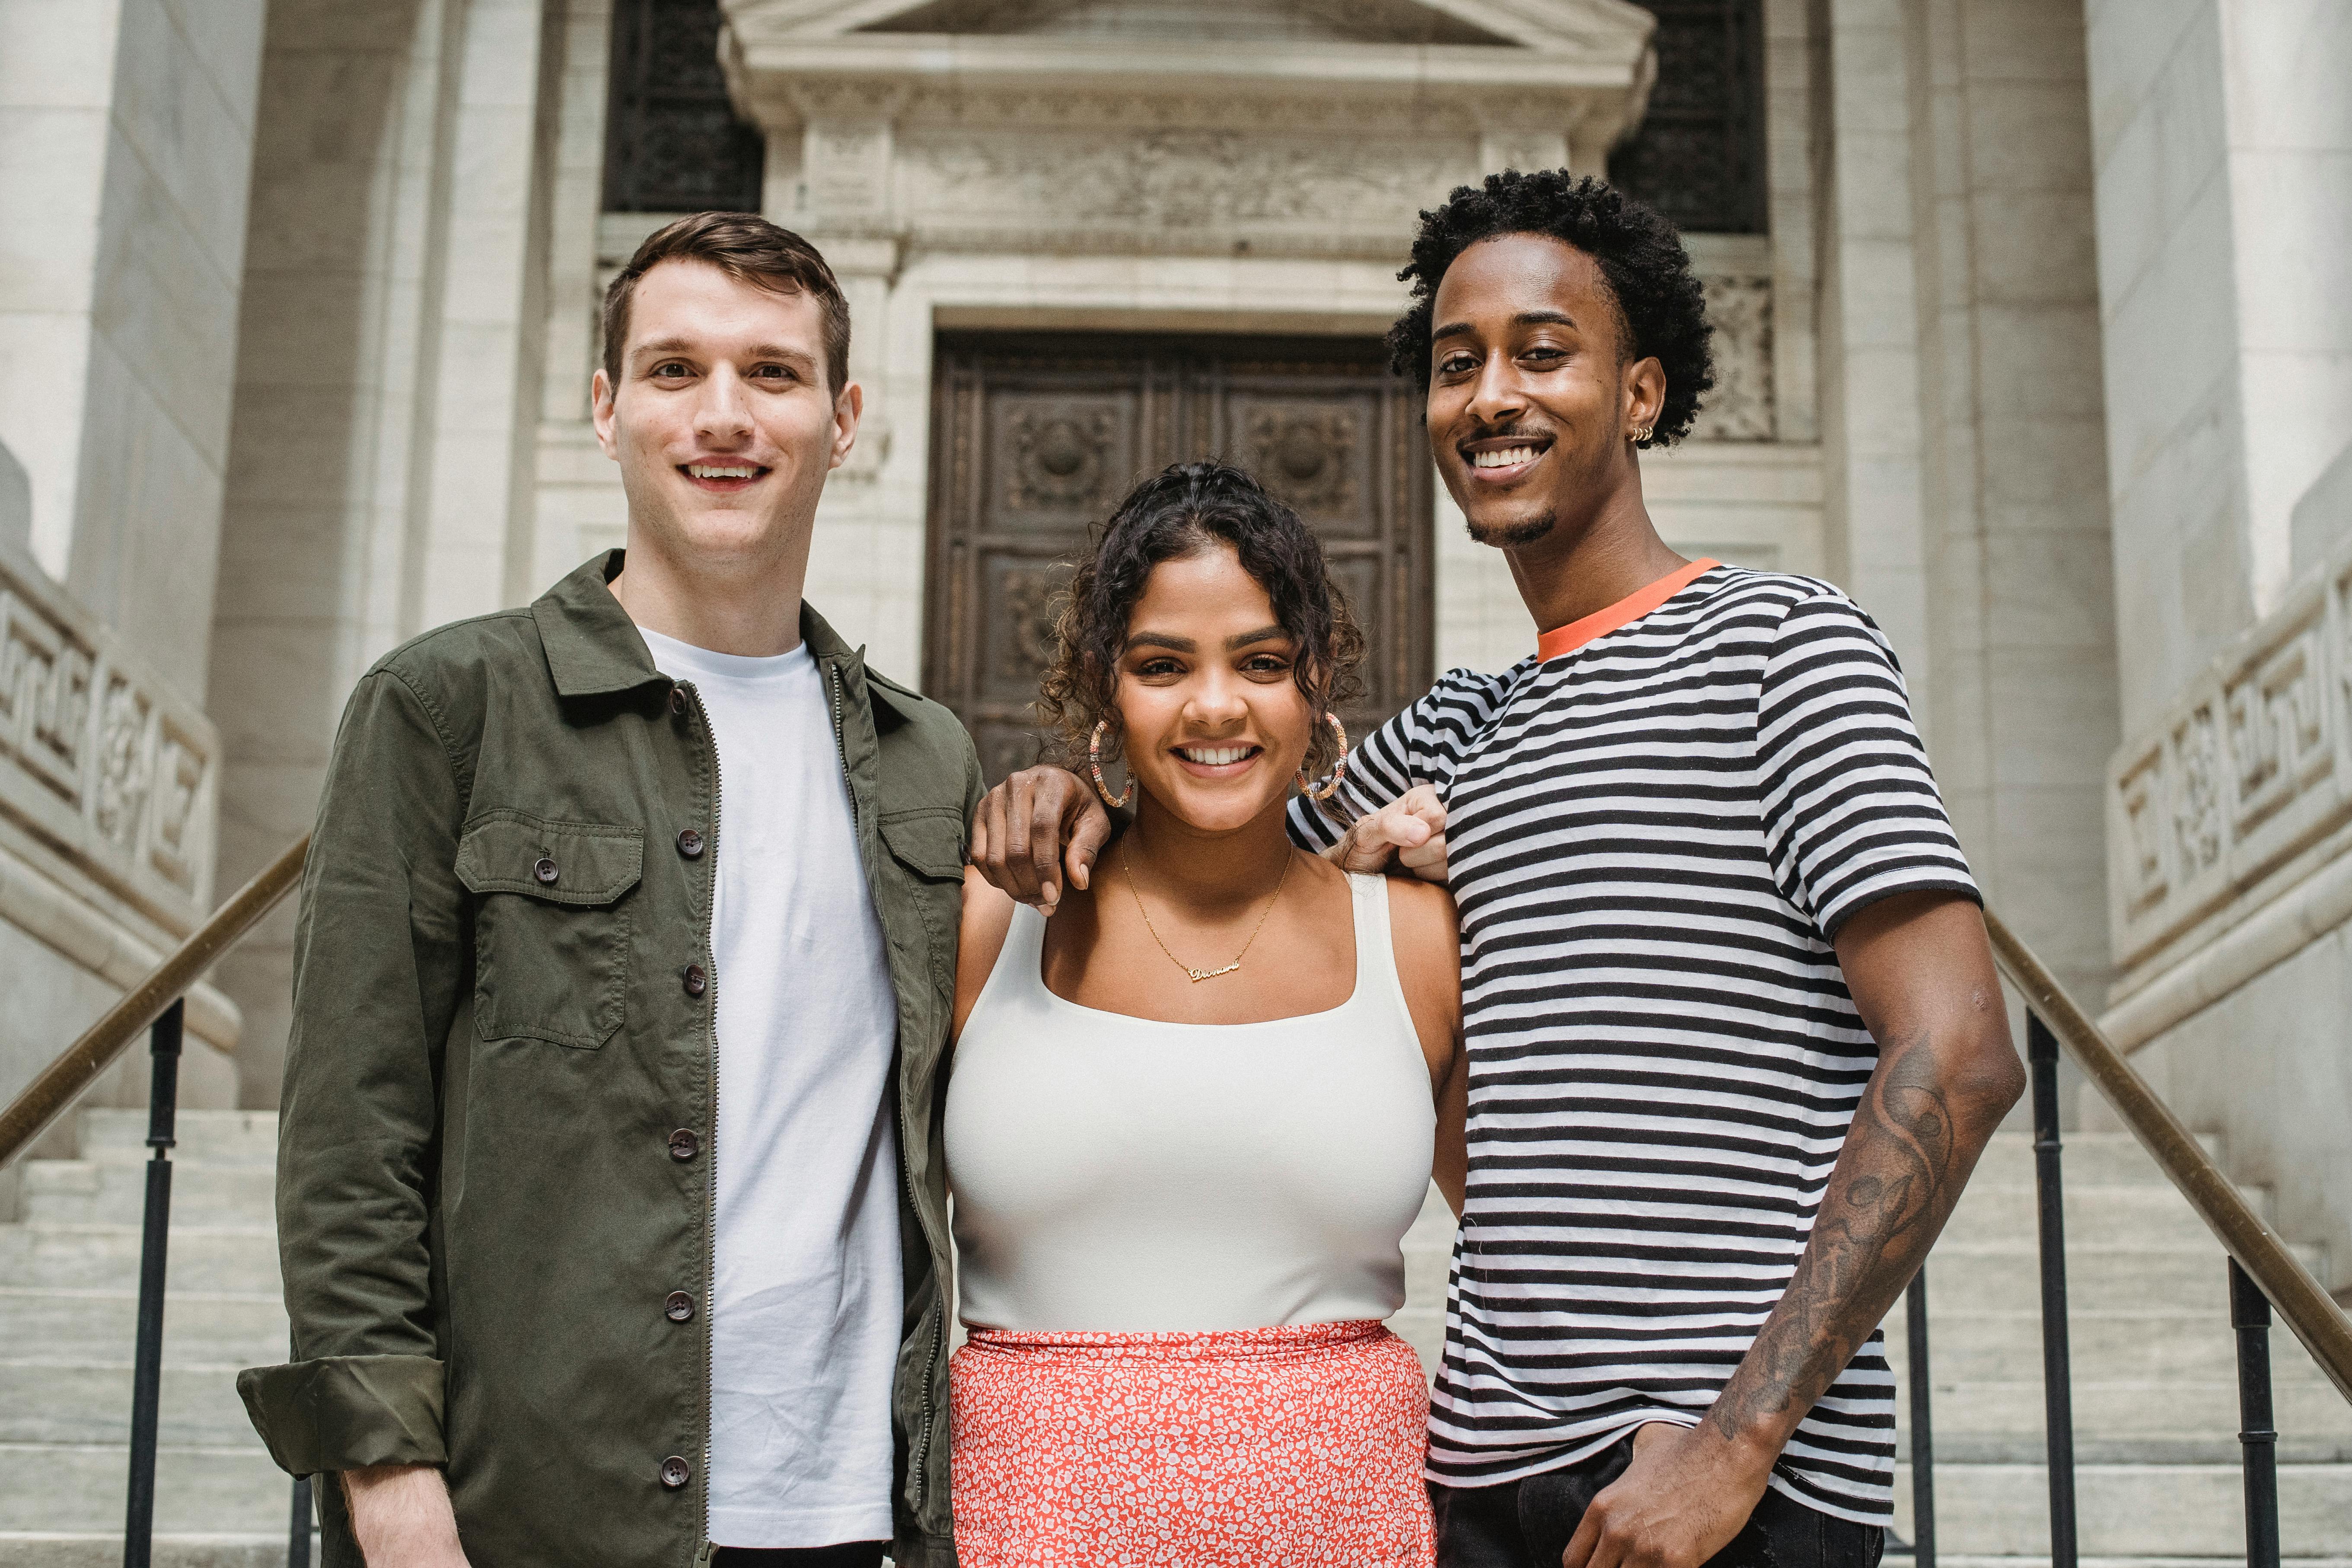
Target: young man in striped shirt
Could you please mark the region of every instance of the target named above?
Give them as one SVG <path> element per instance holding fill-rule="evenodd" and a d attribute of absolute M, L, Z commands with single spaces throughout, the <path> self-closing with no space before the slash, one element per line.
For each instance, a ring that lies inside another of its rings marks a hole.
<path fill-rule="evenodd" d="M 1685 436 L 1711 379 L 1701 288 L 1665 221 L 1600 184 L 1559 173 L 1496 174 L 1425 216 L 1407 271 L 1414 303 L 1391 333 L 1398 365 L 1425 384 L 1432 453 L 1475 538 L 1503 551 L 1541 634 L 1536 653 L 1499 676 L 1456 670 L 1356 748 L 1339 802 L 1347 830 L 1297 803 L 1293 835 L 1367 869 L 1389 860 L 1450 880 L 1461 914 L 1470 1159 L 1428 1461 L 1444 1563 L 1454 1568 L 1871 1568 L 1892 1508 L 1894 1389 L 1875 1330 L 1939 1231 L 1984 1143 L 2023 1085 L 1969 873 L 1937 796 L 1890 646 L 1866 615 L 1825 583 L 1683 560 L 1661 541 L 1643 504 L 1638 450 Z M 1070 775 L 1032 769 L 992 793 L 975 824 L 974 858 L 1007 890 L 1051 908 L 1064 871 L 1081 886 L 1107 824 Z"/>

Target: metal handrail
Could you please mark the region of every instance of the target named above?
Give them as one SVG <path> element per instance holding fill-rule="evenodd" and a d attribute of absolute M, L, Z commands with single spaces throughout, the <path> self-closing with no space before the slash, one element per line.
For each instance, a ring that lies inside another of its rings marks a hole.
<path fill-rule="evenodd" d="M 176 949 L 43 1070 L 0 1113 L 0 1167 L 5 1167 L 69 1109 L 143 1030 L 147 1029 L 299 882 L 311 837 L 306 833 L 227 900 Z"/>
<path fill-rule="evenodd" d="M 2186 1128 L 2038 958 L 1990 909 L 1984 918 L 1998 963 L 2074 1060 L 2251 1279 L 2345 1398 L 2352 1401 L 2352 1323 L 2312 1275 L 2297 1261 Z"/>

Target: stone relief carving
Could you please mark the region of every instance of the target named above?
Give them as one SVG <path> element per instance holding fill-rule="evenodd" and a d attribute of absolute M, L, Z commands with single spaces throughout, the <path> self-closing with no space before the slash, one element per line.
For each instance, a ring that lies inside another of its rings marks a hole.
<path fill-rule="evenodd" d="M 921 218 L 1078 234 L 1105 227 L 1143 230 L 1180 245 L 1185 232 L 1307 227 L 1339 232 L 1369 230 L 1392 239 L 1466 167 L 1469 145 L 1435 149 L 1422 142 L 1371 149 L 1314 138 L 1257 138 L 1220 131 L 1168 131 L 1115 139 L 1062 134 L 908 135 L 901 140 L 900 157 Z"/>
<path fill-rule="evenodd" d="M 2129 908 L 2143 910 L 2168 890 L 2164 821 L 2165 752 L 2160 748 L 2149 753 L 2126 774 L 2120 787 L 2129 852 L 2127 862 Z"/>
<path fill-rule="evenodd" d="M 83 871 L 137 900 L 177 930 L 191 928 L 209 891 L 211 811 L 216 747 L 212 726 L 195 708 L 138 669 L 99 626 L 29 565 L 0 554 L 0 814 L 29 829 Z"/>
<path fill-rule="evenodd" d="M 1772 374 L 1772 290 L 1769 276 L 1706 276 L 1702 280 L 1709 320 L 1716 331 L 1713 346 L 1716 384 L 1705 400 L 1692 432 L 1695 439 L 1730 441 L 1770 441 L 1776 433 Z"/>
<path fill-rule="evenodd" d="M 2221 775 L 2223 772 L 2219 734 L 2210 710 L 2200 710 L 2176 732 L 2175 744 L 2179 771 L 2179 784 L 2173 816 L 2178 844 L 2185 872 L 2191 877 L 2218 860 L 2222 845 Z"/>
<path fill-rule="evenodd" d="M 100 761 L 93 814 L 100 832 L 119 843 L 127 845 L 135 832 L 149 793 L 148 718 L 152 704 L 125 679 L 110 680 L 100 719 Z"/>
<path fill-rule="evenodd" d="M 2194 679 L 2157 729 L 2119 749 L 2110 770 L 2111 912 L 2118 960 L 2139 963 L 2226 905 L 2242 915 L 2295 879 L 2276 875 L 2331 836 L 2352 829 L 2352 769 L 2341 759 L 2352 710 L 2352 540 L 2347 540 L 2328 574 L 2298 583 L 2280 606 Z"/>
<path fill-rule="evenodd" d="M 1249 415 L 1244 430 L 1249 468 L 1284 502 L 1304 515 L 1325 515 L 1354 510 L 1357 500 L 1352 458 L 1356 441 L 1356 420 L 1345 410 L 1261 408 Z"/>

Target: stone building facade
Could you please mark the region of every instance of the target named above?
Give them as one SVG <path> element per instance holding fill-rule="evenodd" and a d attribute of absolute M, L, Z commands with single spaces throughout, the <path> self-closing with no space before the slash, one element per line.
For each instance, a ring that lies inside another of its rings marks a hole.
<path fill-rule="evenodd" d="M 623 530 L 621 491 L 585 420 L 599 284 L 667 210 L 752 203 L 820 243 L 849 289 L 869 420 L 822 510 L 808 593 L 877 663 L 958 702 L 1007 766 L 1020 740 L 1002 696 L 1020 684 L 1057 552 L 1146 460 L 1213 448 L 1247 459 L 1301 500 L 1371 605 L 1396 701 L 1438 668 L 1511 663 L 1534 636 L 1499 558 L 1464 536 L 1371 347 L 1402 300 L 1394 276 L 1415 211 L 1498 166 L 1611 171 L 1682 219 L 1717 318 L 1721 383 L 1696 440 L 1643 460 L 1653 511 L 1676 548 L 1829 577 L 1871 609 L 1900 650 L 1943 785 L 1990 897 L 2113 1026 L 2191 1121 L 2226 1132 L 2241 1176 L 2275 1184 L 2283 1230 L 2331 1247 L 2336 1289 L 2352 1288 L 2352 463 L 2351 17 L 2305 0 L 0 0 L 0 1091 L 12 1091 L 218 899 L 307 826 L 344 694 L 374 657 L 436 623 L 523 601 Z M 195 1103 L 274 1105 L 284 1031 L 291 918 L 283 911 L 194 1001 Z"/>

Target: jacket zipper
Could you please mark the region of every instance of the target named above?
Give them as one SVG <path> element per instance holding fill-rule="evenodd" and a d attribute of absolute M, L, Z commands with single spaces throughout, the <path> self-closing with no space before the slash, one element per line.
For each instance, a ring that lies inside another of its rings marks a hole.
<path fill-rule="evenodd" d="M 713 782 L 710 824 L 707 850 L 710 874 L 709 935 L 706 944 L 706 984 L 704 999 L 709 1021 L 710 1091 L 709 1132 L 706 1141 L 706 1290 L 703 1314 L 705 1350 L 705 1437 L 701 1472 L 703 1541 L 698 1551 L 697 1563 L 705 1562 L 710 1541 L 711 1479 L 710 1418 L 715 1401 L 716 1219 L 719 1064 L 717 1017 L 718 980 L 715 948 L 720 817 L 723 801 L 721 765 L 715 732 L 698 690 L 691 683 L 683 683 L 703 728 L 711 763 Z"/>
<path fill-rule="evenodd" d="M 944 1338 L 943 1320 L 947 1280 L 939 1278 L 934 1256 L 935 1289 L 940 1302 L 922 1381 L 921 1431 L 909 1462 L 912 1508 L 919 1510 L 926 1495 L 928 1449 L 934 1427 L 932 1392 L 939 1353 Z M 857 825 L 857 798 L 846 757 L 839 663 L 828 661 L 832 715 L 845 792 L 852 808 L 854 830 Z M 903 1191 L 919 1218 L 921 1213 L 913 1180 L 900 1086 L 894 1079 L 891 1090 Z M 925 1247 L 931 1246 L 927 1226 L 924 1231 Z"/>

